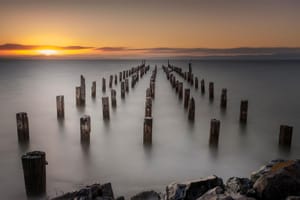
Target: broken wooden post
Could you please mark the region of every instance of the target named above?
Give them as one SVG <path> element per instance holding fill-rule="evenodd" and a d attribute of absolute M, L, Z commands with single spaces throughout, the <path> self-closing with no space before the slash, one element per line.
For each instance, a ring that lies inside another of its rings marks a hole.
<path fill-rule="evenodd" d="M 85 81 L 85 77 L 84 79 L 83 75 L 81 75 L 81 79 L 80 92 L 80 105 L 85 105 L 86 100 L 86 96 Z"/>
<path fill-rule="evenodd" d="M 187 110 L 188 107 L 190 95 L 190 89 L 185 89 L 184 96 L 184 108 L 186 108 Z"/>
<path fill-rule="evenodd" d="M 106 82 L 105 78 L 102 78 L 102 92 L 106 92 Z"/>
<path fill-rule="evenodd" d="M 56 96 L 56 100 L 57 114 L 57 118 L 61 118 L 60 119 L 64 118 L 64 96 L 62 95 L 58 96 Z"/>
<path fill-rule="evenodd" d="M 198 85 L 199 85 L 198 81 L 198 77 L 195 77 L 195 89 L 198 89 Z"/>
<path fill-rule="evenodd" d="M 92 84 L 91 90 L 91 94 L 92 98 L 96 98 L 96 81 L 93 81 Z"/>
<path fill-rule="evenodd" d="M 219 137 L 220 125 L 220 121 L 215 119 L 212 119 L 211 122 L 210 129 L 210 133 L 209 144 L 212 146 L 218 146 Z"/>
<path fill-rule="evenodd" d="M 243 100 L 241 101 L 240 110 L 240 122 L 242 123 L 246 123 L 247 121 L 248 104 L 248 101 L 247 100 Z"/>
<path fill-rule="evenodd" d="M 113 75 L 110 75 L 109 84 L 109 88 L 112 88 L 113 79 Z"/>
<path fill-rule="evenodd" d="M 115 76 L 115 83 L 114 81 L 115 85 L 117 85 L 118 81 L 118 78 L 116 73 Z"/>
<path fill-rule="evenodd" d="M 109 106 L 109 97 L 102 97 L 102 104 L 103 114 L 103 118 L 104 120 L 108 120 L 110 119 Z"/>
<path fill-rule="evenodd" d="M 26 112 L 19 112 L 21 113 L 17 113 L 16 116 L 17 127 L 18 141 L 21 142 L 29 142 L 29 126 L 28 117 Z"/>
<path fill-rule="evenodd" d="M 145 117 L 152 117 L 152 99 L 149 97 L 146 98 L 145 107 Z"/>
<path fill-rule="evenodd" d="M 89 142 L 90 140 L 91 123 L 90 116 L 86 115 L 84 115 L 84 116 L 80 118 L 80 127 L 81 141 L 84 142 Z"/>
<path fill-rule="evenodd" d="M 117 107 L 116 95 L 116 91 L 117 90 L 113 89 L 111 91 L 111 103 L 113 108 Z"/>
<path fill-rule="evenodd" d="M 129 80 L 127 79 L 125 79 L 125 89 L 128 94 L 129 91 Z"/>
<path fill-rule="evenodd" d="M 183 97 L 183 82 L 180 82 L 178 86 L 179 99 L 182 99 Z"/>
<path fill-rule="evenodd" d="M 21 157 L 25 184 L 26 192 L 27 196 L 41 196 L 45 194 L 46 192 L 46 164 L 47 166 L 46 156 L 45 152 L 37 151 L 31 151 L 33 152 L 28 152 Z"/>
<path fill-rule="evenodd" d="M 125 83 L 123 80 L 121 83 L 121 98 L 125 98 Z"/>
<path fill-rule="evenodd" d="M 188 114 L 188 118 L 190 121 L 194 121 L 195 115 L 195 102 L 193 97 L 192 97 L 189 102 Z"/>
<path fill-rule="evenodd" d="M 215 83 L 211 82 L 209 84 L 209 100 L 211 100 L 211 102 L 214 98 L 214 84 Z"/>
<path fill-rule="evenodd" d="M 201 81 L 201 93 L 204 94 L 205 92 L 205 82 L 203 78 Z"/>
<path fill-rule="evenodd" d="M 283 147 L 290 147 L 292 143 L 292 138 L 293 128 L 292 126 L 282 125 L 280 127 L 279 141 L 279 145 Z"/>
<path fill-rule="evenodd" d="M 227 105 L 227 89 L 225 88 L 223 88 L 221 94 L 221 100 L 220 105 L 222 109 L 226 109 Z"/>
<path fill-rule="evenodd" d="M 151 145 L 152 143 L 152 124 L 153 118 L 151 117 L 145 117 L 144 120 L 144 126 L 143 133 L 144 131 L 143 138 L 143 143 L 147 145 Z"/>

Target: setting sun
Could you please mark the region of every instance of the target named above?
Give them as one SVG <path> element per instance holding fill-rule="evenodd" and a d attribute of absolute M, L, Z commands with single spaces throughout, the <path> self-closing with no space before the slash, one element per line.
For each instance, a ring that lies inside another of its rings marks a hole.
<path fill-rule="evenodd" d="M 43 50 L 38 50 L 38 52 L 39 54 L 47 56 L 56 55 L 58 54 L 58 51 L 57 50 L 47 49 L 41 49 Z"/>

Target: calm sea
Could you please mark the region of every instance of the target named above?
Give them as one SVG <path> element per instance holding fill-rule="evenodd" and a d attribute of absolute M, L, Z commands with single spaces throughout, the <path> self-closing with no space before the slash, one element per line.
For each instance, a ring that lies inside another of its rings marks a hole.
<path fill-rule="evenodd" d="M 153 104 L 153 148 L 144 148 L 142 143 L 145 91 L 149 84 L 150 72 L 126 95 L 126 99 L 122 101 L 120 97 L 120 84 L 116 85 L 117 93 L 117 110 L 111 110 L 111 118 L 109 123 L 103 123 L 102 116 L 101 96 L 111 95 L 108 88 L 104 95 L 101 90 L 102 78 L 140 64 L 139 60 L 115 61 L 52 61 L 46 60 L 24 61 L 2 60 L 0 64 L 0 161 L 1 199 L 25 199 L 25 189 L 20 156 L 29 150 L 45 150 L 48 163 L 47 168 L 47 194 L 52 196 L 77 189 L 85 184 L 111 182 L 116 196 L 123 195 L 128 197 L 143 190 L 162 190 L 169 182 L 194 179 L 214 174 L 221 176 L 225 179 L 232 176 L 247 176 L 271 159 L 280 158 L 300 158 L 300 152 L 300 66 L 300 61 L 192 61 L 194 74 L 201 79 L 215 82 L 215 101 L 210 103 L 207 94 L 201 95 L 200 90 L 191 89 L 191 95 L 196 99 L 196 119 L 194 123 L 189 123 L 186 112 L 183 107 L 183 102 L 179 101 L 161 68 L 167 61 L 147 61 L 152 70 L 155 64 L 158 66 L 156 85 L 156 95 Z M 22 111 L 28 112 L 30 127 L 30 144 L 26 147 L 18 145 L 15 114 Z M 283 124 L 294 126 L 293 142 L 289 152 L 282 152 L 278 146 L 279 126 Z M 80 144 L 79 118 L 85 114 L 90 115 L 92 125 L 90 146 L 85 147 Z M 220 139 L 218 149 L 211 149 L 208 144 L 210 123 L 211 118 L 221 119 Z M 86 77 L 87 99 L 85 108 L 79 110 L 75 104 L 75 86 L 79 85 L 81 73 Z M 239 106 L 242 99 L 249 99 L 249 112 L 247 125 L 243 127 L 239 125 Z M 56 117 L 56 95 L 65 95 L 65 119 L 63 123 L 59 123 Z M 228 88 L 228 106 L 226 112 L 220 111 L 220 96 L 222 88 Z M 92 101 L 90 89 L 92 81 L 97 81 L 97 99 Z M 188 61 L 173 61 L 172 63 L 187 70 Z M 185 87 L 190 87 L 185 83 Z"/>

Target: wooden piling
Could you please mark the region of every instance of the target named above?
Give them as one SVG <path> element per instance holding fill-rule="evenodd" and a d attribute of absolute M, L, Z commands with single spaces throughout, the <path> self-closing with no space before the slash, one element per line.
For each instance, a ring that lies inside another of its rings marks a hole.
<path fill-rule="evenodd" d="M 122 72 L 119 72 L 119 82 L 123 81 L 122 80 Z"/>
<path fill-rule="evenodd" d="M 188 118 L 190 121 L 194 121 L 195 117 L 195 102 L 193 97 L 192 97 L 189 102 L 188 114 Z"/>
<path fill-rule="evenodd" d="M 96 81 L 93 81 L 92 84 L 91 90 L 91 94 L 92 98 L 96 98 Z"/>
<path fill-rule="evenodd" d="M 34 152 L 29 152 L 25 154 L 21 157 L 25 184 L 26 192 L 27 196 L 40 196 L 45 194 L 46 192 L 46 164 L 47 166 L 46 156 L 45 152 L 37 151 L 32 151 Z"/>
<path fill-rule="evenodd" d="M 124 99 L 125 97 L 125 83 L 123 80 L 121 83 L 121 98 Z"/>
<path fill-rule="evenodd" d="M 182 99 L 183 97 L 183 82 L 180 82 L 178 85 L 178 93 L 179 99 Z"/>
<path fill-rule="evenodd" d="M 184 108 L 186 108 L 187 110 L 188 107 L 190 95 L 190 89 L 185 89 L 184 96 Z"/>
<path fill-rule="evenodd" d="M 280 128 L 279 141 L 279 145 L 283 147 L 290 147 L 292 143 L 292 141 L 293 127 L 291 126 L 285 125 L 281 125 Z"/>
<path fill-rule="evenodd" d="M 21 142 L 29 142 L 29 126 L 28 117 L 26 112 L 19 112 L 21 113 L 17 113 L 16 116 L 17 127 L 18 141 Z"/>
<path fill-rule="evenodd" d="M 209 144 L 213 146 L 218 146 L 219 137 L 220 127 L 220 121 L 215 119 L 213 119 L 211 120 L 210 129 L 210 133 Z"/>
<path fill-rule="evenodd" d="M 205 94 L 205 82 L 203 78 L 201 81 L 201 93 L 204 94 Z"/>
<path fill-rule="evenodd" d="M 115 76 L 115 83 L 114 81 L 115 85 L 117 85 L 118 81 L 118 77 L 116 73 Z"/>
<path fill-rule="evenodd" d="M 225 88 L 223 88 L 221 94 L 221 99 L 220 106 L 222 109 L 226 109 L 227 105 L 227 89 Z"/>
<path fill-rule="evenodd" d="M 150 85 L 151 96 L 154 100 L 155 96 L 155 83 L 156 82 L 152 81 L 151 80 Z"/>
<path fill-rule="evenodd" d="M 149 97 L 146 98 L 145 107 L 145 117 L 152 117 L 152 99 Z"/>
<path fill-rule="evenodd" d="M 86 100 L 86 96 L 85 81 L 85 77 L 84 79 L 83 75 L 81 75 L 81 79 L 80 92 L 80 105 L 85 105 Z"/>
<path fill-rule="evenodd" d="M 106 92 L 106 82 L 105 78 L 102 78 L 102 92 Z"/>
<path fill-rule="evenodd" d="M 62 95 L 58 96 L 56 96 L 56 100 L 57 114 L 57 118 L 61 118 L 60 119 L 64 118 L 64 96 Z"/>
<path fill-rule="evenodd" d="M 241 101 L 240 110 L 240 122 L 242 123 L 246 123 L 247 121 L 248 106 L 248 102 L 247 100 L 243 100 Z"/>
<path fill-rule="evenodd" d="M 213 82 L 209 82 L 209 100 L 211 100 L 211 102 L 214 98 L 214 83 Z"/>
<path fill-rule="evenodd" d="M 117 90 L 113 89 L 111 91 L 111 103 L 113 108 L 116 108 L 117 106 L 116 95 L 116 91 Z"/>
<path fill-rule="evenodd" d="M 109 88 L 112 88 L 113 80 L 113 75 L 110 75 L 109 82 Z"/>
<path fill-rule="evenodd" d="M 125 79 L 125 90 L 128 94 L 129 90 L 129 80 L 127 79 Z"/>
<path fill-rule="evenodd" d="M 150 87 L 149 89 L 148 87 L 146 90 L 146 99 L 148 97 L 152 98 L 151 91 Z"/>
<path fill-rule="evenodd" d="M 102 97 L 102 102 L 103 118 L 104 120 L 108 120 L 110 119 L 109 106 L 109 97 Z"/>
<path fill-rule="evenodd" d="M 145 117 L 144 120 L 144 126 L 143 133 L 144 131 L 143 138 L 143 143 L 147 145 L 151 145 L 152 143 L 152 126 L 153 118 L 151 117 Z"/>
<path fill-rule="evenodd" d="M 89 142 L 90 140 L 91 123 L 91 121 L 90 116 L 86 115 L 84 115 L 84 116 L 80 118 L 80 127 L 81 141 L 84 142 Z"/>

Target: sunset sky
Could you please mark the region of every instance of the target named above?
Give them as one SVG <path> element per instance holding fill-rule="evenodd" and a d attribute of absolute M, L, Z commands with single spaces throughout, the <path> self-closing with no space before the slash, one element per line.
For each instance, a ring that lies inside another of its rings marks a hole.
<path fill-rule="evenodd" d="M 300 40 L 300 1 L 296 0 L 201 0 L 150 0 L 146 1 L 140 0 L 0 0 L 0 57 L 33 57 L 31 56 L 54 57 L 94 57 L 159 56 L 172 56 L 243 55 L 299 54 Z"/>

